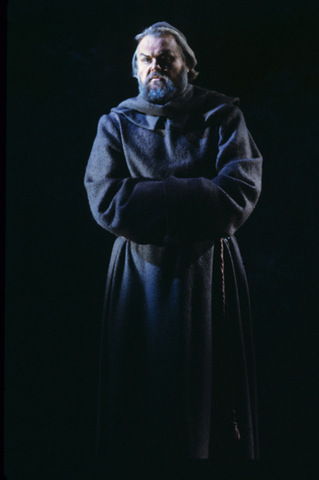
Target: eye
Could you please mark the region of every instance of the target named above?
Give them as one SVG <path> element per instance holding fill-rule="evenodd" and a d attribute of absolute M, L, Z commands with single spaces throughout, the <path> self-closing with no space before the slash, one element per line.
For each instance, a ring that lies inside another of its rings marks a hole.
<path fill-rule="evenodd" d="M 172 63 L 173 63 L 175 59 L 173 56 L 164 56 L 166 57 L 162 57 L 161 60 L 163 62 L 167 64 Z"/>
<path fill-rule="evenodd" d="M 170 55 L 171 56 L 166 56 L 161 58 L 160 61 L 162 63 L 163 67 L 164 65 L 168 67 L 170 65 L 173 63 L 174 63 L 175 58 Z"/>
<path fill-rule="evenodd" d="M 142 57 L 141 60 L 141 62 L 146 64 L 150 63 L 150 58 L 148 57 Z"/>

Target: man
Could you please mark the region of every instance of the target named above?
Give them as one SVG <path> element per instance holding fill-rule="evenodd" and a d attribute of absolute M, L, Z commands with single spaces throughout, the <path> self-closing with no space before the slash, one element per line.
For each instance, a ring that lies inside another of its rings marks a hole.
<path fill-rule="evenodd" d="M 237 99 L 193 86 L 188 82 L 197 77 L 195 56 L 182 33 L 164 21 L 150 27 L 136 37 L 138 45 L 133 57 L 133 75 L 138 79 L 139 95 L 123 102 L 101 118 L 86 171 L 85 183 L 93 216 L 101 226 L 116 236 L 109 267 L 102 334 L 99 418 L 99 453 L 106 458 L 179 458 L 183 459 L 234 458 L 255 459 L 258 454 L 254 364 L 248 294 L 245 274 L 234 233 L 246 220 L 254 208 L 261 191 L 261 156 L 246 127 Z"/>

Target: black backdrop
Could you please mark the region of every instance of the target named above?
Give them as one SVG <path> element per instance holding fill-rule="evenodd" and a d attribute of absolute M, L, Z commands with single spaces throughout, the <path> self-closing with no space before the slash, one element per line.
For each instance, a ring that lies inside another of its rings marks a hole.
<path fill-rule="evenodd" d="M 99 117 L 127 97 L 136 95 L 136 81 L 130 77 L 130 62 L 135 46 L 133 37 L 153 22 L 166 20 L 184 32 L 198 59 L 199 76 L 195 84 L 240 98 L 248 126 L 264 157 L 263 193 L 255 212 L 237 235 L 243 254 L 251 290 L 258 372 L 261 454 L 262 464 L 271 469 L 271 478 L 284 478 L 283 469 L 291 468 L 290 478 L 303 478 L 294 473 L 300 468 L 309 470 L 318 450 L 317 379 L 317 292 L 318 216 L 316 212 L 318 176 L 319 40 L 318 9 L 315 2 L 272 0 L 262 2 L 229 0 L 172 2 L 164 0 L 159 4 L 145 0 L 109 2 L 98 0 L 10 0 L 8 4 L 8 53 L 6 207 L 6 328 L 5 460 L 7 480 L 72 480 L 92 477 L 91 466 L 94 451 L 99 334 L 106 272 L 113 238 L 94 223 L 90 213 L 83 184 L 83 177 Z"/>

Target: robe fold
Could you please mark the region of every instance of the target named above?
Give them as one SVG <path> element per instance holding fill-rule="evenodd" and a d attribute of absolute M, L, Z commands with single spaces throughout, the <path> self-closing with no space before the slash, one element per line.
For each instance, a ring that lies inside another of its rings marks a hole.
<path fill-rule="evenodd" d="M 258 454 L 255 371 L 248 289 L 244 268 L 234 233 L 245 221 L 253 210 L 260 195 L 262 158 L 247 128 L 237 99 L 189 85 L 184 94 L 162 106 L 149 103 L 140 96 L 127 100 L 101 117 L 85 175 L 85 184 L 92 213 L 98 224 L 116 236 L 108 272 L 102 328 L 98 427 L 99 455 L 104 458 L 171 458 L 200 459 L 230 457 L 254 459 Z"/>

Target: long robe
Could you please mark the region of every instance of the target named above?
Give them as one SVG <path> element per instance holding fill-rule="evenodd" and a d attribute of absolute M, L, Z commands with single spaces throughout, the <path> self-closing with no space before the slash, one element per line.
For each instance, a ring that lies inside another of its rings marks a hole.
<path fill-rule="evenodd" d="M 92 213 L 97 223 L 116 236 L 109 266 L 105 299 L 101 346 L 98 437 L 100 455 L 105 458 L 178 458 L 200 459 L 230 457 L 254 459 L 258 456 L 255 372 L 248 290 L 245 273 L 234 233 L 246 220 L 256 205 L 261 189 L 261 156 L 247 128 L 237 99 L 189 85 L 184 94 L 162 106 L 149 103 L 140 96 L 127 100 L 101 117 L 85 175 L 85 183 Z"/>

